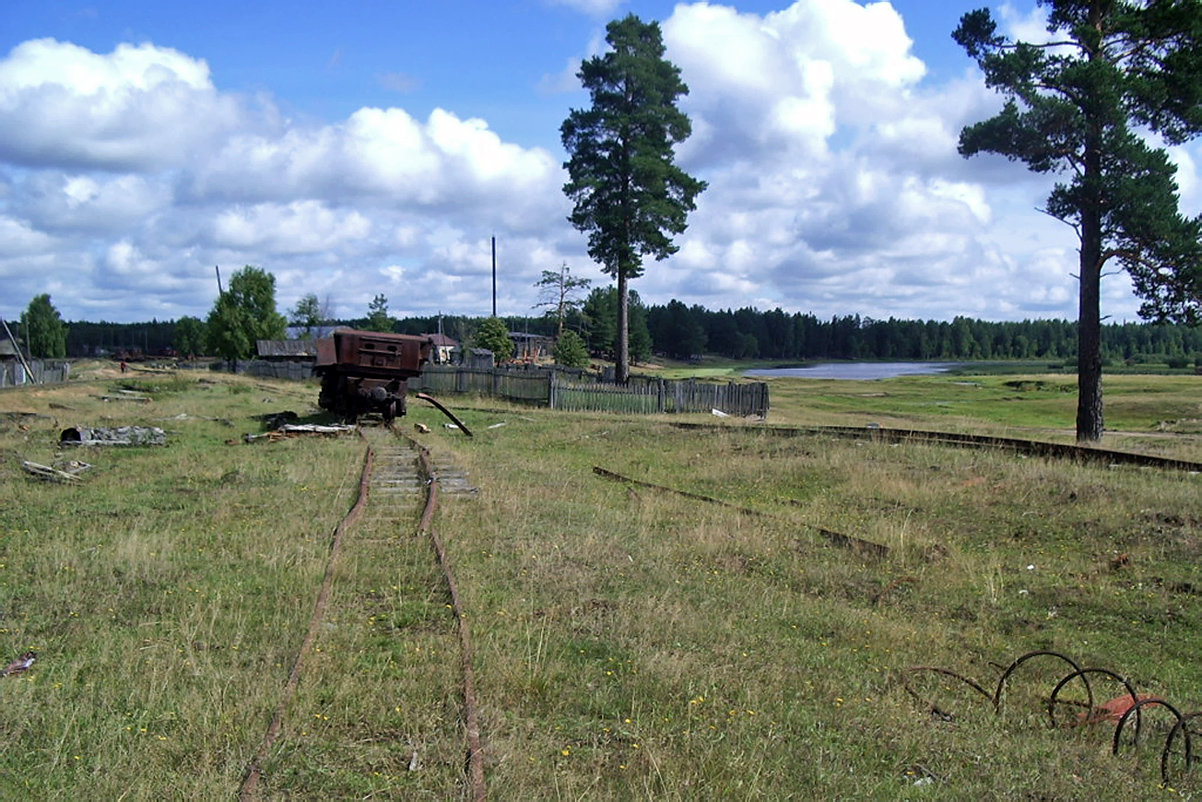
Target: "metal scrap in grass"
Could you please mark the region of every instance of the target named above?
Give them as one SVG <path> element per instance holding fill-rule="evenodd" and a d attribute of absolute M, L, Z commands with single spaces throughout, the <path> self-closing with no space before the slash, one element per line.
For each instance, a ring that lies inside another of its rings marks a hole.
<path fill-rule="evenodd" d="M 1113 755 L 1119 755 L 1124 731 L 1129 721 L 1134 721 L 1131 745 L 1137 745 L 1141 734 L 1143 713 L 1146 708 L 1159 707 L 1165 709 L 1176 719 L 1166 738 L 1160 757 L 1161 780 L 1167 785 L 1170 781 L 1170 761 L 1177 738 L 1182 738 L 1183 758 L 1183 771 L 1188 772 L 1192 766 L 1192 737 L 1191 722 L 1202 716 L 1202 711 L 1184 714 L 1175 706 L 1159 696 L 1138 693 L 1129 679 L 1109 669 L 1093 667 L 1082 668 L 1077 662 L 1062 653 L 1048 650 L 1037 650 L 1021 655 L 1004 670 L 992 695 L 976 681 L 951 669 L 935 666 L 914 666 L 900 671 L 901 684 L 908 693 L 926 706 L 931 714 L 946 721 L 954 720 L 954 714 L 928 698 L 915 687 L 917 674 L 930 673 L 957 680 L 973 691 L 970 695 L 984 697 L 993 707 L 996 714 L 1001 712 L 1003 696 L 1007 683 L 1021 666 L 1034 658 L 1056 658 L 1073 669 L 1059 680 L 1048 697 L 1047 710 L 1051 727 L 1082 726 L 1111 722 L 1115 725 L 1111 750 Z M 1090 676 L 1116 682 L 1123 687 L 1124 693 L 1101 704 L 1095 702 L 1094 689 L 1090 682 Z M 1067 688 L 1078 684 L 1085 689 L 1086 702 L 1062 699 L 1060 694 Z M 1058 707 L 1066 705 L 1085 708 L 1075 716 L 1063 721 L 1057 719 Z"/>
<path fill-rule="evenodd" d="M 775 519 L 780 520 L 768 513 L 733 504 L 719 499 L 637 480 L 594 465 L 593 471 L 596 475 L 631 486 L 642 487 L 668 493 L 734 510 L 742 514 Z M 890 550 L 888 546 L 808 524 L 803 524 L 825 539 L 837 546 L 877 559 L 882 559 L 888 555 Z"/>

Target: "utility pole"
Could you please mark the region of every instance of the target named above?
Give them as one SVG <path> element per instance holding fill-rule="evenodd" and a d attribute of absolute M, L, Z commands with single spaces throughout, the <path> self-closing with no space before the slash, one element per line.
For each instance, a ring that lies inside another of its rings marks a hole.
<path fill-rule="evenodd" d="M 497 293 L 496 270 L 496 239 L 494 235 L 491 239 L 492 259 L 492 317 L 497 317 L 497 308 L 496 299 Z"/>

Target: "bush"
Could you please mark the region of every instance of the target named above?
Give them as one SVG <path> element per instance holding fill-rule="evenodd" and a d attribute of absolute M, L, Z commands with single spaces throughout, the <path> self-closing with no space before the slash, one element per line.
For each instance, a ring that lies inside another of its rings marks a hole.
<path fill-rule="evenodd" d="M 582 368 L 587 368 L 589 364 L 589 354 L 583 339 L 575 331 L 567 330 L 558 339 L 553 350 L 553 357 L 556 363 L 567 367 Z"/>

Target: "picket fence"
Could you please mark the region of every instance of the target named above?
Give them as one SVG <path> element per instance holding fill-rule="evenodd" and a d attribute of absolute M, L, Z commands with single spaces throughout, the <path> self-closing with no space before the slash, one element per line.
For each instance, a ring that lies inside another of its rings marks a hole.
<path fill-rule="evenodd" d="M 654 377 L 632 376 L 628 386 L 599 382 L 594 375 L 582 370 L 525 365 L 496 367 L 491 369 L 441 365 L 426 365 L 421 376 L 408 381 L 409 392 L 427 392 L 434 396 L 470 393 L 570 411 L 587 411 L 649 414 L 709 413 L 715 410 L 731 416 L 766 418 L 769 408 L 768 384 L 761 382 L 710 383 L 693 380 L 667 380 Z M 272 362 L 256 360 L 237 363 L 237 371 L 267 378 L 300 380 L 311 376 L 312 362 Z"/>
<path fill-rule="evenodd" d="M 766 418 L 769 408 L 768 384 L 762 382 L 717 384 L 690 380 L 675 381 L 656 378 L 634 377 L 626 386 L 598 382 L 586 372 L 539 368 L 512 368 L 475 369 L 428 365 L 421 377 L 410 381 L 410 389 L 440 393 L 472 393 L 549 406 L 559 410 L 614 412 L 640 414 L 708 413 L 714 410 L 733 416 Z"/>

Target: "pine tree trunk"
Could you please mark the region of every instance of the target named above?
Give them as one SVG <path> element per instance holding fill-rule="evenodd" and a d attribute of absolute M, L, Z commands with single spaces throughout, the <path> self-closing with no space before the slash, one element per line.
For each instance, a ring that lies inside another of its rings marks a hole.
<path fill-rule="evenodd" d="M 1083 204 L 1080 220 L 1081 249 L 1080 258 L 1078 338 L 1078 404 L 1076 424 L 1076 438 L 1079 443 L 1095 443 L 1102 439 L 1104 429 L 1102 387 L 1100 295 L 1100 285 L 1103 262 L 1102 257 L 1102 200 L 1098 186 L 1101 173 L 1100 136 L 1092 135 L 1087 142 L 1085 153 L 1085 188 L 1088 196 Z"/>
<path fill-rule="evenodd" d="M 1087 249 L 1083 240 L 1080 289 L 1078 333 L 1078 405 L 1076 423 L 1076 438 L 1079 443 L 1099 442 L 1102 438 L 1104 429 L 1100 339 L 1101 329 L 1099 299 L 1100 291 L 1100 269 L 1096 259 L 1089 265 L 1085 264 Z"/>
<path fill-rule="evenodd" d="M 629 381 L 629 305 L 628 282 L 625 269 L 619 268 L 617 282 L 618 301 L 617 316 L 617 340 L 615 374 L 615 382 L 620 385 L 626 385 Z"/>

